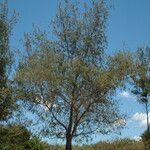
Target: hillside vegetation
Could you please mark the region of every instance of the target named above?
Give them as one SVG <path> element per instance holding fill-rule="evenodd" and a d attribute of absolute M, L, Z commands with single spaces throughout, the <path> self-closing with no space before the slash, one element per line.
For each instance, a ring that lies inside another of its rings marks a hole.
<path fill-rule="evenodd" d="M 138 141 L 126 139 L 121 139 L 123 140 L 118 140 L 111 142 L 100 142 L 96 144 L 91 145 L 87 145 L 78 147 L 73 147 L 73 150 L 145 150 L 144 147 L 144 145 L 142 141 Z M 52 146 L 46 146 L 46 148 L 45 146 L 46 150 L 64 150 L 64 147 Z"/>

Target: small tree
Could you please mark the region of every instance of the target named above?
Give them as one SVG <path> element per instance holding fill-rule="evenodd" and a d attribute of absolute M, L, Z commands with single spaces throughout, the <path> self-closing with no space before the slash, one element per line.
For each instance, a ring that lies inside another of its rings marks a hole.
<path fill-rule="evenodd" d="M 134 88 L 133 93 L 138 96 L 138 101 L 142 104 L 144 105 L 145 109 L 146 116 L 147 120 L 147 130 L 149 133 L 149 104 L 150 88 L 150 48 L 148 47 L 146 48 L 140 48 L 137 52 L 134 58 L 134 71 L 131 77 L 132 77 Z"/>
<path fill-rule="evenodd" d="M 57 40 L 52 42 L 47 39 L 46 34 L 36 29 L 31 35 L 26 35 L 25 43 L 28 54 L 26 58 L 21 63 L 16 75 L 16 80 L 18 84 L 18 98 L 27 102 L 29 110 L 37 114 L 37 116 L 41 121 L 42 130 L 45 135 L 66 139 L 66 150 L 72 150 L 72 140 L 77 138 L 82 140 L 82 139 L 91 137 L 91 135 L 97 133 L 106 134 L 114 130 L 122 125 L 122 116 L 120 115 L 115 102 L 111 97 L 115 92 L 116 88 L 121 86 L 128 72 L 127 68 L 130 66 L 130 55 L 120 53 L 106 61 L 104 51 L 106 44 L 105 28 L 107 16 L 107 11 L 105 1 L 92 1 L 91 7 L 89 9 L 85 4 L 85 11 L 82 16 L 78 11 L 78 8 L 69 1 L 65 1 L 62 8 L 60 4 L 55 21 L 54 19 L 54 32 Z"/>
<path fill-rule="evenodd" d="M 8 71 L 10 68 L 12 64 L 12 55 L 9 44 L 9 40 L 11 33 L 13 23 L 15 23 L 16 19 L 14 14 L 9 20 L 8 15 L 8 10 L 6 0 L 5 3 L 0 3 L 0 121 L 2 121 L 6 119 L 11 113 L 14 108 L 14 101 L 12 98 L 12 89 L 10 84 L 8 81 Z"/>
<path fill-rule="evenodd" d="M 37 137 L 32 137 L 32 135 L 30 131 L 28 131 L 25 127 L 18 125 L 13 124 L 9 125 L 4 125 L 6 126 L 1 125 L 0 128 L 0 149 L 3 150 L 13 150 L 11 149 L 17 150 L 15 149 L 20 150 L 18 149 L 22 150 L 26 150 L 27 148 L 27 150 L 31 149 L 36 150 L 34 149 L 39 150 L 43 150 L 45 146 L 44 143 L 41 142 L 40 139 L 36 138 Z"/>

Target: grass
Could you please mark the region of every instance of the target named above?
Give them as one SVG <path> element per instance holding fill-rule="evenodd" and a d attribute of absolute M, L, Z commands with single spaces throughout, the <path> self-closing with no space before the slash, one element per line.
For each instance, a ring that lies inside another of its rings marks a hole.
<path fill-rule="evenodd" d="M 100 142 L 96 144 L 90 145 L 81 146 L 77 146 L 73 147 L 73 150 L 144 150 L 144 145 L 142 141 L 138 141 L 127 139 L 123 139 L 121 140 L 116 140 L 112 142 Z M 64 150 L 64 146 L 61 147 L 60 145 L 60 147 L 56 146 L 47 146 L 46 150 Z"/>

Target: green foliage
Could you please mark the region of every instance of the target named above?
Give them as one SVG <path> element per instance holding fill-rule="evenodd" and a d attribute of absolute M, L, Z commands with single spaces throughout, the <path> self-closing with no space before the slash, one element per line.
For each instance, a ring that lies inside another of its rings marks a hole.
<path fill-rule="evenodd" d="M 26 108 L 37 115 L 39 123 L 45 124 L 43 126 L 42 132 L 44 136 L 50 136 L 60 138 L 66 138 L 67 143 L 70 147 L 73 137 L 78 141 L 86 139 L 90 139 L 92 134 L 98 133 L 102 134 L 106 134 L 109 132 L 115 131 L 124 126 L 124 116 L 119 113 L 117 103 L 111 99 L 117 88 L 122 86 L 129 72 L 130 60 L 130 54 L 120 53 L 111 57 L 107 57 L 105 54 L 105 46 L 107 45 L 105 31 L 105 27 L 108 13 L 106 5 L 104 0 L 93 1 L 89 7 L 86 6 L 84 14 L 79 12 L 79 7 L 69 1 L 65 1 L 59 8 L 56 18 L 53 22 L 54 26 L 54 32 L 56 36 L 56 41 L 51 41 L 47 38 L 47 34 L 38 29 L 34 29 L 33 34 L 25 34 L 25 46 L 27 54 L 24 60 L 21 62 L 16 75 L 17 88 L 18 88 L 17 92 L 18 99 L 21 99 L 28 104 Z"/>
<path fill-rule="evenodd" d="M 137 94 L 138 101 L 142 104 L 143 104 L 145 108 L 145 112 L 147 116 L 147 130 L 149 130 L 149 107 L 150 93 L 150 48 L 148 47 L 144 48 L 141 48 L 137 51 L 135 55 L 136 55 L 133 59 L 133 63 L 134 63 L 133 67 L 133 72 L 131 76 L 133 82 L 131 83 L 134 85 L 134 89 L 132 91 L 136 96 Z"/>
<path fill-rule="evenodd" d="M 46 144 L 42 143 L 38 138 L 31 138 L 31 133 L 24 127 L 16 125 L 9 125 L 5 126 L 1 126 L 0 129 L 0 149 L 3 150 L 45 150 L 46 148 Z"/>
<path fill-rule="evenodd" d="M 70 59 L 71 60 L 76 58 L 79 59 L 86 61 L 89 65 L 92 64 L 96 64 L 94 65 L 101 63 L 104 56 L 104 53 L 107 42 L 105 31 L 108 14 L 107 4 L 106 6 L 105 0 L 102 0 L 88 1 L 82 6 L 81 2 L 81 6 L 75 5 L 72 1 L 68 0 L 66 1 L 64 0 L 60 6 L 57 12 L 56 17 L 53 21 L 53 30 L 56 37 L 56 41 L 58 42 L 58 49 L 62 52 L 66 59 Z M 83 8 L 81 12 L 79 7 L 84 7 Z M 88 4 L 89 1 L 89 6 Z"/>
<path fill-rule="evenodd" d="M 129 139 L 119 139 L 121 140 L 108 141 L 104 141 L 94 144 L 89 145 L 77 146 L 73 146 L 73 150 L 145 150 L 145 149 L 144 145 L 142 141 L 137 141 Z M 65 149 L 64 146 L 57 146 L 53 145 L 55 146 L 47 146 L 45 150 L 63 150 Z"/>
<path fill-rule="evenodd" d="M 20 150 L 22 148 L 26 141 L 28 141 L 30 138 L 31 134 L 26 128 L 16 125 L 10 125 L 6 126 L 1 126 L 0 129 L 0 149 L 6 149 L 4 148 L 8 149 L 12 148 L 13 149 L 14 147 L 14 150 L 16 149 Z"/>
<path fill-rule="evenodd" d="M 24 150 L 24 146 L 23 145 L 11 144 L 3 144 L 0 146 L 1 150 Z"/>
<path fill-rule="evenodd" d="M 2 143 L 6 142 L 14 144 L 13 143 L 19 144 L 17 143 L 23 143 L 28 140 L 29 140 L 31 134 L 30 133 L 26 128 L 20 126 L 14 125 L 9 125 L 7 126 L 1 126 L 0 131 L 0 136 L 1 134 L 0 139 L 2 140 L 0 140 Z"/>
<path fill-rule="evenodd" d="M 24 148 L 26 150 L 45 150 L 44 145 L 39 139 L 35 138 L 34 138 L 30 140 L 25 143 Z"/>
<path fill-rule="evenodd" d="M 5 3 L 0 3 L 0 121 L 2 121 L 6 119 L 11 113 L 13 111 L 11 110 L 15 108 L 14 102 L 15 103 L 13 98 L 12 97 L 12 93 L 13 91 L 9 81 L 8 80 L 8 72 L 11 67 L 12 63 L 12 56 L 13 56 L 10 50 L 9 42 L 10 34 L 11 36 L 11 31 L 13 23 L 15 23 L 16 20 L 14 14 L 9 20 L 7 4 L 5 0 Z"/>
<path fill-rule="evenodd" d="M 70 109 L 71 99 L 67 99 L 67 95 L 72 98 L 72 94 L 73 86 L 75 91 L 81 93 L 76 93 L 76 96 L 82 98 L 78 101 L 74 100 L 73 110 L 74 116 L 81 115 L 85 111 L 86 113 L 84 117 L 86 119 L 84 120 L 86 124 L 81 125 L 80 127 L 85 129 L 87 124 L 89 130 L 92 130 L 93 126 L 92 125 L 99 122 L 109 126 L 119 119 L 119 117 L 115 111 L 117 110 L 111 101 L 111 99 L 107 99 L 106 96 L 102 96 L 103 93 L 108 93 L 107 96 L 113 94 L 117 86 L 121 86 L 122 81 L 126 75 L 126 70 L 124 68 L 128 66 L 123 67 L 123 62 L 121 66 L 117 61 L 121 58 L 113 58 L 110 65 L 108 70 L 106 69 L 101 69 L 94 67 L 90 67 L 85 63 L 83 61 L 77 60 L 72 61 L 72 63 L 66 61 L 59 55 L 54 53 L 54 52 L 50 50 L 48 51 L 41 51 L 40 53 L 36 53 L 27 60 L 27 65 L 23 63 L 18 71 L 16 81 L 23 86 L 19 90 L 19 95 L 22 99 L 26 99 L 28 101 L 33 102 L 38 105 L 43 105 L 48 111 L 43 111 L 44 121 L 52 124 L 58 124 L 57 121 L 53 120 L 49 114 L 49 118 L 46 118 L 47 114 L 51 113 L 52 109 L 50 104 L 54 105 L 53 111 L 55 115 L 59 113 L 57 116 L 63 124 L 67 127 L 67 123 L 66 120 L 69 120 L 68 116 L 68 109 Z M 58 131 L 60 130 L 58 126 L 51 126 L 55 128 L 58 127 L 57 129 L 49 128 L 48 130 L 52 130 L 49 134 L 54 135 L 53 131 Z M 39 117 L 41 117 L 41 109 L 37 109 L 35 106 L 35 111 L 39 111 Z M 91 123 L 89 122 L 92 114 L 96 114 L 92 118 Z M 105 134 L 105 131 L 103 128 L 99 128 L 97 131 L 102 129 Z M 61 98 L 63 102 L 59 102 L 59 98 Z M 66 136 L 58 133 L 58 136 Z M 48 89 L 43 88 L 45 84 Z M 63 132 L 64 129 L 61 129 L 60 133 Z M 104 117 L 109 120 L 102 119 Z M 89 110 L 86 109 L 90 106 Z M 54 89 L 51 92 L 50 89 Z M 110 115 L 114 113 L 114 116 Z M 114 68 L 114 63 L 115 65 L 116 68 Z M 51 121 L 48 119 L 52 119 Z M 104 121 L 100 121 L 101 119 Z M 35 88 L 32 87 L 35 86 Z M 98 115 L 101 114 L 101 116 Z"/>
<path fill-rule="evenodd" d="M 134 60 L 134 68 L 135 72 L 133 72 L 132 76 L 131 76 L 134 82 L 134 88 L 133 93 L 139 96 L 139 102 L 143 103 L 147 103 L 148 101 L 148 97 L 150 93 L 150 48 L 148 47 L 144 48 L 140 48 L 135 55 L 136 55 L 135 59 Z"/>
<path fill-rule="evenodd" d="M 140 141 L 136 141 L 128 139 L 120 139 L 122 140 L 117 140 L 110 142 L 100 142 L 96 144 L 92 145 L 84 146 L 75 148 L 72 150 L 144 150 L 144 146 L 142 142 Z"/>
<path fill-rule="evenodd" d="M 141 136 L 143 142 L 145 146 L 145 150 L 149 150 L 150 148 L 150 133 L 147 129 Z"/>

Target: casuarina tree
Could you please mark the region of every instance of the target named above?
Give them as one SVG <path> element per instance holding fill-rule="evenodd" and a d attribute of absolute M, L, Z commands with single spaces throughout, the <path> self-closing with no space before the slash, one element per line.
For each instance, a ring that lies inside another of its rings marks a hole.
<path fill-rule="evenodd" d="M 138 101 L 143 105 L 144 105 L 147 121 L 147 132 L 149 132 L 149 105 L 150 87 L 150 48 L 148 47 L 144 48 L 139 48 L 135 55 L 136 55 L 133 60 L 134 60 L 133 70 L 134 70 L 131 77 L 133 82 L 134 88 L 132 91 L 136 96 L 137 94 Z"/>

